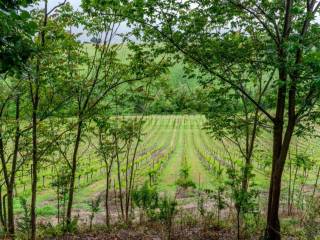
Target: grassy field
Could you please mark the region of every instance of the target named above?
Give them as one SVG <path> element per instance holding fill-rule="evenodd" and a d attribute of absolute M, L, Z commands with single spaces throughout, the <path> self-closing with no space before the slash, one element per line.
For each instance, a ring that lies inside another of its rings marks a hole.
<path fill-rule="evenodd" d="M 184 66 L 182 62 L 178 62 L 172 66 L 168 69 L 168 73 L 166 77 L 167 77 L 168 83 L 171 87 L 175 88 L 183 86 L 185 86 L 190 89 L 194 89 L 195 87 L 199 86 L 199 84 L 196 78 L 189 79 L 184 76 L 185 75 Z M 119 48 L 118 52 L 118 56 L 121 61 L 122 62 L 126 62 L 127 57 L 130 52 L 127 46 L 125 45 L 124 45 Z M 85 47 L 89 54 L 93 55 L 94 51 L 94 47 L 90 44 L 86 44 Z"/>

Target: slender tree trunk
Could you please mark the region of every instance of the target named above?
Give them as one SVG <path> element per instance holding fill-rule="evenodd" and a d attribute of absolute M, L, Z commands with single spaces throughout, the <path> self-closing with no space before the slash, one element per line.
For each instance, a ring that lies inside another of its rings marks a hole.
<path fill-rule="evenodd" d="M 2 201 L 3 215 L 3 220 L 5 224 L 5 229 L 7 232 L 7 212 L 6 208 L 7 210 L 6 203 L 7 201 L 6 200 L 7 194 L 6 194 L 2 197 Z"/>
<path fill-rule="evenodd" d="M 57 213 L 58 225 L 60 222 L 60 186 L 59 188 L 60 182 L 59 184 L 59 179 L 58 177 L 57 186 Z"/>
<path fill-rule="evenodd" d="M 5 221 L 3 211 L 2 196 L 2 186 L 0 186 L 0 220 L 4 230 L 6 233 L 7 227 L 7 225 Z"/>
<path fill-rule="evenodd" d="M 13 204 L 13 186 L 12 188 L 11 184 L 7 190 L 7 204 L 8 224 L 8 228 L 9 234 L 10 234 L 13 239 L 14 237 L 14 231 L 15 233 L 14 225 L 14 221 Z"/>
<path fill-rule="evenodd" d="M 39 99 L 39 94 L 40 62 L 38 58 L 37 69 L 37 75 L 35 81 L 35 87 L 34 92 L 32 85 L 30 86 L 32 101 L 32 108 L 33 106 L 32 113 L 32 177 L 31 179 L 32 183 L 31 189 L 32 193 L 31 200 L 31 239 L 34 240 L 36 239 L 36 205 L 37 187 L 37 183 L 38 179 L 37 179 L 38 157 L 38 128 L 37 124 Z"/>
<path fill-rule="evenodd" d="M 77 128 L 77 132 L 75 141 L 75 145 L 73 153 L 72 161 L 72 165 L 70 178 L 69 193 L 68 198 L 67 213 L 66 217 L 68 226 L 71 222 L 71 218 L 73 202 L 74 190 L 75 177 L 77 166 L 77 159 L 78 151 L 81 139 L 82 129 L 82 125 L 83 123 L 80 116 Z"/>
<path fill-rule="evenodd" d="M 31 239 L 34 240 L 36 239 L 36 207 L 37 185 L 38 155 L 38 128 L 37 123 L 38 113 L 38 109 L 40 98 L 40 55 L 37 59 L 36 70 L 36 75 L 34 85 L 30 83 L 30 90 L 32 101 L 32 185 L 31 189 L 32 193 L 31 200 L 31 208 L 30 212 L 31 216 Z M 48 16 L 47 10 L 48 4 L 47 0 L 44 0 L 44 11 L 43 24 L 44 28 L 47 24 Z M 45 47 L 45 30 L 43 30 L 39 33 L 41 42 L 41 47 Z"/>
<path fill-rule="evenodd" d="M 313 190 L 312 197 L 313 199 L 314 197 L 316 192 L 316 188 L 317 188 L 320 175 L 320 165 L 318 168 L 317 175 Z"/>
<path fill-rule="evenodd" d="M 121 177 L 120 160 L 118 156 L 117 157 L 117 172 L 118 182 L 119 192 L 119 196 L 120 206 L 122 219 L 124 219 L 124 212 L 123 199 L 122 190 Z"/>
<path fill-rule="evenodd" d="M 110 219 L 109 204 L 109 187 L 110 189 L 109 179 L 107 179 L 107 183 L 105 197 L 105 206 L 106 220 L 106 224 L 108 228 L 110 225 Z"/>
<path fill-rule="evenodd" d="M 37 185 L 37 177 L 38 159 L 37 138 L 37 109 L 38 103 L 36 103 L 33 110 L 32 119 L 32 187 L 31 208 L 31 239 L 34 240 L 36 239 L 36 205 Z M 34 101 L 38 102 L 38 98 Z"/>
<path fill-rule="evenodd" d="M 8 226 L 9 234 L 14 238 L 15 231 L 14 218 L 13 204 L 14 192 L 15 180 L 17 168 L 17 161 L 19 148 L 20 136 L 20 122 L 19 124 L 20 116 L 20 96 L 17 96 L 16 103 L 16 118 L 15 116 L 16 124 L 15 135 L 14 146 L 12 163 L 10 181 L 7 187 L 7 193 L 8 199 L 7 197 L 8 213 Z"/>
<path fill-rule="evenodd" d="M 245 162 L 243 177 L 242 182 L 242 190 L 245 194 L 248 190 L 248 186 L 249 182 L 248 184 L 249 179 L 248 178 L 249 172 L 249 168 L 251 164 L 251 159 L 250 159 L 246 157 Z"/>
<path fill-rule="evenodd" d="M 289 152 L 289 156 L 288 154 L 289 160 L 289 176 L 288 191 L 288 195 L 287 210 L 287 214 L 290 215 L 290 211 L 291 197 L 291 190 L 292 174 L 292 161 L 290 153 L 290 150 Z"/>
<path fill-rule="evenodd" d="M 126 160 L 125 183 L 125 195 L 124 199 L 125 203 L 124 209 L 125 207 L 125 221 L 128 225 L 129 216 L 128 215 L 128 208 L 129 190 L 129 184 L 128 180 L 129 176 L 127 175 L 131 174 L 128 172 L 129 166 L 130 150 L 132 145 L 131 141 L 128 145 L 127 150 L 126 156 Z"/>
<path fill-rule="evenodd" d="M 309 174 L 308 173 L 306 169 L 304 171 L 303 181 L 301 185 L 299 193 L 297 203 L 299 207 L 300 203 L 302 203 L 301 208 L 303 211 L 304 205 L 302 199 L 301 201 L 303 191 L 306 183 L 308 179 Z"/>
<path fill-rule="evenodd" d="M 289 212 L 290 216 L 292 213 L 292 209 L 294 201 L 294 197 L 296 185 L 296 181 L 299 167 L 298 168 L 298 164 L 295 169 L 295 172 L 292 186 L 291 195 L 291 199 Z"/>
<path fill-rule="evenodd" d="M 106 223 L 109 228 L 110 224 L 110 218 L 109 201 L 109 194 L 111 182 L 110 175 L 111 177 L 112 162 L 114 161 L 111 161 L 110 166 L 108 164 L 106 167 L 107 177 L 106 175 L 107 181 L 106 186 L 105 203 L 106 219 Z"/>
<path fill-rule="evenodd" d="M 237 209 L 237 239 L 240 240 L 240 209 Z"/>

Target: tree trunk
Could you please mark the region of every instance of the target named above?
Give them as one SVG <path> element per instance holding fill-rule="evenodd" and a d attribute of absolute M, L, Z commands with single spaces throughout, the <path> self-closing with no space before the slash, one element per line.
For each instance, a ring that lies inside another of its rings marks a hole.
<path fill-rule="evenodd" d="M 109 193 L 111 180 L 110 177 L 111 165 L 110 167 L 110 171 L 109 168 L 108 166 L 106 167 L 107 171 L 107 179 L 106 186 L 105 203 L 106 219 L 106 224 L 108 228 L 110 225 L 110 219 L 109 202 Z"/>
<path fill-rule="evenodd" d="M 7 205 L 8 223 L 8 228 L 9 234 L 10 234 L 13 239 L 14 237 L 15 230 L 14 225 L 14 220 L 13 203 L 13 187 L 11 184 L 7 190 Z"/>
<path fill-rule="evenodd" d="M 19 147 L 20 137 L 20 122 L 19 124 L 20 116 L 20 96 L 18 95 L 16 99 L 16 117 L 15 115 L 16 124 L 14 144 L 13 156 L 12 163 L 10 181 L 7 187 L 7 193 L 8 199 L 7 197 L 8 213 L 8 226 L 9 234 L 13 237 L 14 237 L 15 231 L 14 219 L 13 202 L 14 195 L 13 193 L 15 184 L 15 180 L 17 168 L 17 163 Z"/>
<path fill-rule="evenodd" d="M 240 209 L 237 209 L 237 240 L 240 240 Z"/>
<path fill-rule="evenodd" d="M 299 167 L 300 166 L 296 165 L 294 177 L 292 186 L 291 195 L 291 199 L 290 197 L 291 201 L 290 204 L 289 213 L 291 216 L 292 212 L 292 208 L 294 203 L 294 198 L 296 185 L 296 181 Z"/>
<path fill-rule="evenodd" d="M 35 107 L 33 111 L 32 120 L 32 187 L 31 208 L 31 239 L 34 240 L 36 239 L 36 203 L 37 183 L 37 172 L 38 160 L 37 139 L 37 107 Z"/>
<path fill-rule="evenodd" d="M 280 226 L 278 216 L 278 208 L 276 203 L 279 199 L 272 200 L 277 197 L 277 191 L 280 195 L 281 176 L 279 180 L 279 174 L 281 174 L 278 164 L 282 148 L 283 131 L 284 119 L 284 115 L 286 99 L 286 89 L 287 73 L 285 63 L 286 56 L 285 52 L 283 48 L 281 48 L 278 53 L 278 57 L 280 65 L 279 70 L 279 83 L 277 96 L 276 111 L 276 115 L 273 121 L 273 140 L 272 163 L 272 168 L 270 182 L 268 202 L 267 225 L 265 234 L 265 238 L 275 240 L 280 239 Z"/>
<path fill-rule="evenodd" d="M 117 153 L 116 151 L 117 165 L 117 175 L 118 181 L 119 193 L 119 197 L 121 213 L 122 220 L 124 220 L 124 212 L 123 199 L 122 190 L 121 177 L 120 158 L 119 160 L 118 150 L 116 149 Z"/>
<path fill-rule="evenodd" d="M 2 196 L 2 186 L 0 186 L 0 220 L 4 230 L 6 233 L 7 227 L 4 217 L 3 211 Z"/>
<path fill-rule="evenodd" d="M 67 224 L 68 226 L 71 222 L 71 217 L 73 202 L 74 189 L 75 177 L 77 166 L 77 156 L 81 138 L 82 128 L 82 120 L 79 120 L 77 129 L 77 133 L 76 137 L 74 150 L 72 160 L 72 166 L 70 180 L 68 200 L 67 213 Z M 78 118 L 81 119 L 81 118 L 82 117 Z"/>
<path fill-rule="evenodd" d="M 290 154 L 290 150 L 289 153 L 289 176 L 288 191 L 287 209 L 287 214 L 290 215 L 290 211 L 291 199 L 291 193 L 292 177 L 292 160 Z"/>
<path fill-rule="evenodd" d="M 318 168 L 317 175 L 313 190 L 312 197 L 313 198 L 314 198 L 318 184 L 318 182 L 320 175 L 320 165 Z"/>
<path fill-rule="evenodd" d="M 281 186 L 281 182 L 284 166 L 288 151 L 292 136 L 295 124 L 293 121 L 289 121 L 281 149 L 280 155 L 278 159 L 276 159 L 275 166 L 273 167 L 272 180 L 271 179 L 272 184 L 271 191 L 272 189 L 271 196 L 271 200 L 269 196 L 268 214 L 266 234 L 267 239 L 277 240 L 281 239 L 280 227 L 280 223 L 278 214 L 280 201 Z"/>
<path fill-rule="evenodd" d="M 3 220 L 5 224 L 5 230 L 7 230 L 7 215 L 6 204 L 6 200 L 7 194 L 6 194 L 2 197 L 2 201 L 3 215 Z"/>

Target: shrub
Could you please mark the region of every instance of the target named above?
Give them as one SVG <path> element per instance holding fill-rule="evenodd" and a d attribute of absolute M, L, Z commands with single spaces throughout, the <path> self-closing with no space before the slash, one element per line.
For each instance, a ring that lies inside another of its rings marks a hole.
<path fill-rule="evenodd" d="M 90 231 L 92 230 L 92 226 L 93 220 L 97 212 L 98 213 L 100 209 L 101 197 L 101 195 L 99 195 L 96 199 L 92 199 L 89 203 L 90 211 L 91 212 L 90 217 Z"/>
<path fill-rule="evenodd" d="M 144 213 L 150 220 L 154 220 L 156 217 L 156 210 L 158 206 L 159 195 L 156 188 L 155 187 L 151 187 L 146 181 L 145 183 L 142 187 L 137 189 L 133 191 L 132 196 L 134 204 L 141 209 Z"/>
<path fill-rule="evenodd" d="M 189 187 L 193 188 L 197 188 L 196 187 L 195 183 L 191 180 L 189 176 L 190 174 L 190 167 L 187 163 L 186 158 L 184 158 L 184 160 L 182 164 L 182 166 L 179 172 L 179 177 L 176 181 L 176 185 L 177 185 L 185 189 Z"/>
<path fill-rule="evenodd" d="M 177 201 L 166 196 L 160 200 L 159 205 L 159 211 L 160 209 L 159 216 L 159 220 L 165 225 L 168 235 L 168 239 L 171 239 L 171 235 L 173 223 L 174 218 L 177 212 Z"/>
<path fill-rule="evenodd" d="M 320 200 L 318 199 L 313 199 L 313 198 L 308 200 L 307 208 L 306 212 L 306 216 L 303 226 L 306 238 L 312 240 L 316 239 L 320 239 L 320 219 L 319 221 L 320 215 Z"/>
<path fill-rule="evenodd" d="M 30 207 L 25 198 L 21 197 L 20 196 L 19 201 L 21 206 L 23 210 L 22 216 L 18 219 L 17 223 L 18 231 L 22 233 L 28 239 L 29 239 L 30 233 L 30 226 L 31 220 Z"/>

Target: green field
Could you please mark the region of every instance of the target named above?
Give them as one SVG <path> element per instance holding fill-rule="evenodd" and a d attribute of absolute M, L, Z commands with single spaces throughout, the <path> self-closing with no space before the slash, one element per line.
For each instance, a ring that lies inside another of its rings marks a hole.
<path fill-rule="evenodd" d="M 204 116 L 198 115 L 153 115 L 144 117 L 146 121 L 143 130 L 143 137 L 138 149 L 136 176 L 136 186 L 142 185 L 144 181 L 149 181 L 148 172 L 153 169 L 156 173 L 155 185 L 162 194 L 173 195 L 179 187 L 176 182 L 179 177 L 181 168 L 185 163 L 189 168 L 189 179 L 196 184 L 196 189 L 209 189 L 216 192 L 219 180 L 216 169 L 222 169 L 223 180 L 227 180 L 226 169 L 230 164 L 241 165 L 241 158 L 238 150 L 232 143 L 226 143 L 227 150 L 221 142 L 211 137 L 203 128 L 205 120 Z M 76 189 L 74 207 L 74 215 L 79 214 L 80 218 L 85 220 L 88 216 L 89 202 L 105 191 L 105 173 L 103 163 L 94 150 L 94 143 L 83 141 L 81 145 L 81 155 L 76 180 Z M 39 194 L 37 200 L 37 212 L 40 217 L 47 220 L 57 215 L 55 187 L 51 186 L 58 172 L 51 164 L 44 164 L 39 171 Z M 261 207 L 265 204 L 266 198 L 262 197 L 267 193 L 270 168 L 262 163 L 270 147 L 271 137 L 270 133 L 265 133 L 258 139 L 261 156 L 255 156 L 254 181 L 261 193 Z M 18 196 L 30 197 L 30 178 L 28 167 L 24 167 L 19 173 L 18 171 L 15 204 L 15 209 L 18 214 L 22 211 L 18 200 Z M 308 178 L 304 178 L 304 170 L 298 169 L 297 190 L 298 192 L 302 183 L 306 190 L 311 188 L 315 182 L 317 167 L 313 167 L 309 172 Z M 316 152 L 308 146 L 316 146 L 316 140 L 307 142 L 299 142 L 295 144 L 300 150 Z M 286 194 L 289 171 L 285 172 L 283 187 L 283 204 L 285 205 Z M 112 169 L 112 181 L 116 182 L 116 169 Z M 191 192 L 189 202 L 196 202 L 195 198 Z M 59 155 L 55 160 L 59 161 Z M 100 214 L 103 215 L 103 207 Z"/>

